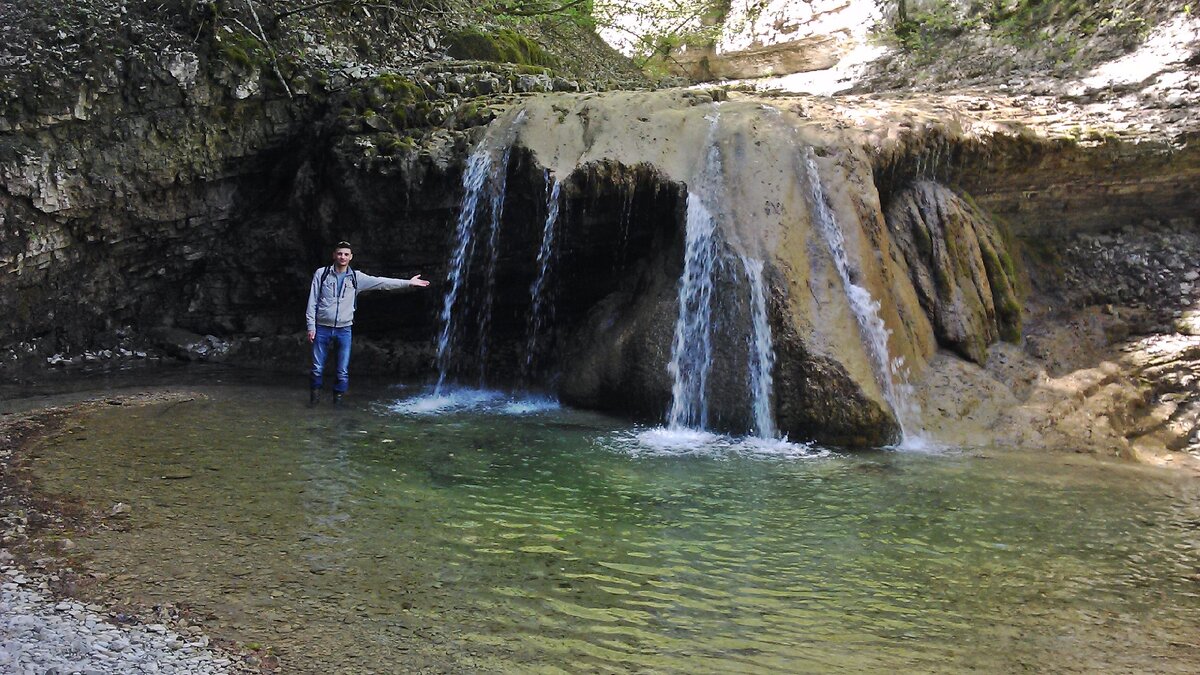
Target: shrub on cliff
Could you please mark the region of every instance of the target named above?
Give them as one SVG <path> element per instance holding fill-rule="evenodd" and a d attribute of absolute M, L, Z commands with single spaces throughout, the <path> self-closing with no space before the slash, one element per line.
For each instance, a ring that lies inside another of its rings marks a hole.
<path fill-rule="evenodd" d="M 447 54 L 455 58 L 538 66 L 556 66 L 556 60 L 534 41 L 509 29 L 501 29 L 490 33 L 475 29 L 466 29 L 450 34 L 447 38 Z"/>

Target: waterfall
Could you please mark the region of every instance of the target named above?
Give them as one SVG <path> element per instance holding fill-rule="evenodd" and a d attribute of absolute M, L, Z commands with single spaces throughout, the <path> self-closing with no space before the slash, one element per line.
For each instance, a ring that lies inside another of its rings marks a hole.
<path fill-rule="evenodd" d="M 463 176 L 464 193 L 461 201 L 455 234 L 456 238 L 447 278 L 447 288 L 439 318 L 440 326 L 437 348 L 436 364 L 438 369 L 438 378 L 435 391 L 440 393 L 446 381 L 451 364 L 451 349 L 454 338 L 454 310 L 460 293 L 465 282 L 474 245 L 474 224 L 478 208 L 478 203 L 491 167 L 491 155 L 485 144 L 481 143 L 469 158 Z"/>
<path fill-rule="evenodd" d="M 707 426 L 706 384 L 712 361 L 712 305 L 713 277 L 718 257 L 716 222 L 701 194 L 716 197 L 722 177 L 719 148 L 714 138 L 719 116 L 713 114 L 704 165 L 694 184 L 688 188 L 685 230 L 686 239 L 683 275 L 680 282 L 678 297 L 679 310 L 674 333 L 669 371 L 673 379 L 671 407 L 667 419 L 669 429 L 689 428 L 704 430 Z"/>
<path fill-rule="evenodd" d="M 492 127 L 469 156 L 462 180 L 463 190 L 455 231 L 455 241 L 447 275 L 446 291 L 439 317 L 440 325 L 435 363 L 439 372 L 434 394 L 441 393 L 454 366 L 455 346 L 458 341 L 458 325 L 463 321 L 461 296 L 468 278 L 477 243 L 475 233 L 480 201 L 491 183 L 492 187 L 490 230 L 487 243 L 489 255 L 485 281 L 485 305 L 479 319 L 481 328 L 486 328 L 485 322 L 490 323 L 491 295 L 494 289 L 494 276 L 498 242 L 499 219 L 502 215 L 507 165 L 511 146 L 525 114 L 522 110 L 508 127 Z M 486 340 L 481 334 L 480 358 L 486 357 Z M 499 161 L 494 150 L 498 147 L 504 148 Z M 502 129 L 498 135 L 492 132 L 497 128 Z M 483 377 L 482 360 L 479 373 Z"/>
<path fill-rule="evenodd" d="M 487 259 L 484 277 L 483 299 L 478 316 L 478 340 L 479 383 L 481 387 L 485 384 L 487 356 L 495 292 L 495 276 L 499 251 L 499 236 L 503 215 L 507 184 L 507 171 L 511 153 L 511 145 L 506 145 L 492 182 L 489 201 L 491 217 L 487 241 Z"/>
<path fill-rule="evenodd" d="M 826 240 L 852 310 L 859 326 L 861 338 L 870 358 L 885 399 L 891 407 L 901 428 L 903 446 L 918 438 L 912 434 L 919 425 L 916 405 L 905 396 L 905 387 L 897 387 L 892 374 L 903 364 L 899 358 L 894 363 L 890 358 L 887 343 L 890 333 L 879 313 L 881 305 L 866 288 L 853 282 L 850 273 L 850 265 L 845 246 L 845 240 L 834 214 L 827 202 L 812 148 L 806 148 L 804 154 L 805 166 L 813 212 L 819 228 Z"/>
<path fill-rule="evenodd" d="M 547 197 L 547 215 L 544 225 L 541 243 L 537 257 L 537 275 L 530 288 L 531 300 L 531 309 L 527 323 L 527 340 L 525 358 L 522 368 L 522 379 L 527 380 L 532 375 L 535 361 L 542 347 L 539 342 L 552 309 L 547 303 L 546 283 L 550 269 L 560 207 L 560 198 L 561 183 L 547 170 L 545 174 Z"/>
<path fill-rule="evenodd" d="M 714 276 L 722 260 L 722 249 L 718 236 L 718 223 L 713 211 L 720 206 L 723 193 L 720 151 L 715 138 L 719 116 L 713 114 L 704 163 L 688 192 L 685 231 L 684 268 L 678 291 L 679 309 L 674 332 L 669 370 L 672 377 L 672 401 L 667 420 L 668 430 L 706 429 L 708 424 L 707 385 L 713 361 L 713 308 Z M 751 434 L 764 439 L 775 439 L 777 435 L 772 407 L 774 353 L 768 315 L 763 261 L 743 255 L 741 259 L 750 293 L 749 301 L 750 313 L 748 367 L 752 424 Z"/>
<path fill-rule="evenodd" d="M 749 371 L 754 435 L 760 438 L 772 439 L 777 437 L 772 406 L 774 353 L 770 326 L 768 320 L 765 282 L 763 276 L 764 261 L 743 256 L 742 260 L 750 290 L 751 325 Z"/>
<path fill-rule="evenodd" d="M 631 178 L 627 178 L 623 184 L 624 190 L 620 215 L 620 239 L 617 254 L 614 258 L 614 270 L 627 263 L 630 228 L 632 223 L 634 198 L 637 184 Z"/>

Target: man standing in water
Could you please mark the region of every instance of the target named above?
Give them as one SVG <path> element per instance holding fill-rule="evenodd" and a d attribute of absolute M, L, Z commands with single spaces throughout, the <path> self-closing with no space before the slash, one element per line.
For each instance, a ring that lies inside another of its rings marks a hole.
<path fill-rule="evenodd" d="M 316 269 L 313 276 L 306 311 L 307 337 L 312 346 L 313 361 L 310 384 L 310 403 L 316 405 L 320 400 L 323 370 L 332 343 L 336 343 L 336 381 L 333 388 L 333 403 L 338 405 L 348 388 L 348 368 L 350 359 L 352 326 L 359 293 L 374 290 L 396 290 L 428 286 L 430 282 L 420 278 L 419 274 L 407 280 L 372 276 L 351 270 L 350 265 L 353 256 L 351 244 L 342 240 L 334 246 L 332 265 Z"/>

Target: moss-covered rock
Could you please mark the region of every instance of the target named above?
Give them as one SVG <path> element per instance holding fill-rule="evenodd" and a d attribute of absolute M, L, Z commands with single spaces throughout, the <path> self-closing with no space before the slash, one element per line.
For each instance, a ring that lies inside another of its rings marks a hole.
<path fill-rule="evenodd" d="M 518 64 L 528 66 L 556 66 L 555 59 L 534 41 L 509 29 L 501 29 L 491 33 L 473 29 L 468 29 L 451 34 L 447 39 L 447 53 L 454 58 Z"/>
<path fill-rule="evenodd" d="M 886 214 L 887 225 L 903 254 L 922 306 L 931 318 L 939 343 L 978 363 L 986 362 L 988 346 L 998 339 L 1015 342 L 1020 340 L 1022 308 L 1018 294 L 1018 272 L 997 225 L 977 206 L 936 182 L 924 180 L 915 183 L 895 196 Z"/>

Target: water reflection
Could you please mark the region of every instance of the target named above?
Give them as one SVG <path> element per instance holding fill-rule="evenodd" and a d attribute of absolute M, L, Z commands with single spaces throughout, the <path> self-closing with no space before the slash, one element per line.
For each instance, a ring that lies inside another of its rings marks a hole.
<path fill-rule="evenodd" d="M 118 500 L 134 505 L 130 532 L 102 532 L 82 542 L 99 570 L 122 569 L 139 576 L 110 582 L 117 592 L 154 600 L 183 599 L 218 616 L 222 634 L 283 648 L 285 663 L 296 672 L 393 672 L 403 670 L 738 672 L 918 670 L 1189 671 L 1197 658 L 1200 497 L 1195 484 L 1161 474 L 1101 466 L 1083 457 L 1034 458 L 1006 453 L 839 455 L 796 443 L 756 451 L 735 438 L 701 439 L 700 451 L 600 416 L 554 407 L 518 415 L 508 394 L 458 409 L 414 410 L 389 393 L 370 406 L 305 409 L 291 391 L 225 386 L 184 407 L 100 410 L 42 447 L 36 469 L 53 489 L 81 494 L 102 508 Z"/>

